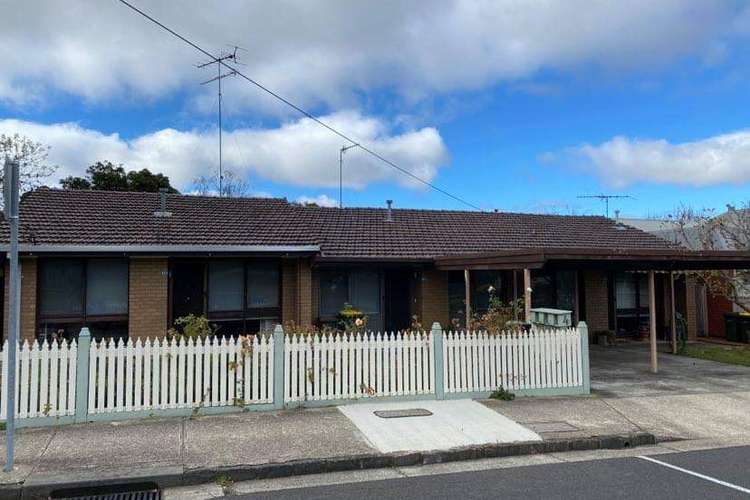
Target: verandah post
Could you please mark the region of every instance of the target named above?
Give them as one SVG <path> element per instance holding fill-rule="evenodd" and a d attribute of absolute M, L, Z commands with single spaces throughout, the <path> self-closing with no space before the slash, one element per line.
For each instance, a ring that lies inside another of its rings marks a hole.
<path fill-rule="evenodd" d="M 285 345 L 285 336 L 282 324 L 277 324 L 273 333 L 273 368 L 274 372 L 273 383 L 273 404 L 276 409 L 284 409 L 284 385 L 285 369 L 284 365 L 285 357 L 284 353 Z"/>
<path fill-rule="evenodd" d="M 580 337 L 580 342 L 581 374 L 584 392 L 586 394 L 590 394 L 590 377 L 589 354 L 588 328 L 585 321 L 580 321 L 577 326 Z"/>
<path fill-rule="evenodd" d="M 431 328 L 432 344 L 432 348 L 434 353 L 435 371 L 434 369 L 435 375 L 434 386 L 436 399 L 441 400 L 445 399 L 444 384 L 444 369 L 443 346 L 444 339 L 442 327 L 439 322 L 434 322 Z"/>
<path fill-rule="evenodd" d="M 87 421 L 88 415 L 89 373 L 90 365 L 90 358 L 91 336 L 88 327 L 83 327 L 80 332 L 77 341 L 76 380 L 75 422 L 83 422 Z"/>

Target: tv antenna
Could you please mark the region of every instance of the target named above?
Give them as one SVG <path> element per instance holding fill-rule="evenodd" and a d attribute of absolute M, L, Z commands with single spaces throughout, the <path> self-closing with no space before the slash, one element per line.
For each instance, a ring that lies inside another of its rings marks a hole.
<path fill-rule="evenodd" d="M 216 81 L 218 85 L 218 175 L 219 198 L 223 196 L 223 181 L 222 158 L 222 89 L 221 82 L 224 78 L 237 75 L 237 71 L 233 69 L 222 74 L 222 65 L 223 61 L 230 60 L 239 65 L 237 54 L 237 50 L 245 50 L 240 47 L 234 46 L 231 52 L 222 50 L 218 58 L 214 60 L 196 65 L 200 69 L 205 68 L 215 64 L 217 65 L 217 76 L 201 83 L 201 85 L 206 85 Z"/>
<path fill-rule="evenodd" d="M 609 217 L 609 199 L 632 199 L 632 197 L 628 195 L 615 195 L 600 194 L 596 195 L 585 195 L 577 196 L 577 198 L 582 199 L 598 199 L 605 202 L 605 209 L 606 217 L 610 218 Z"/>

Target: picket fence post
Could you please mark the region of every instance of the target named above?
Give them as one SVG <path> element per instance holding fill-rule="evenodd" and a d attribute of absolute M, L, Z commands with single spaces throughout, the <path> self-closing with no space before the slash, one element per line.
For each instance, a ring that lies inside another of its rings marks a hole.
<path fill-rule="evenodd" d="M 285 350 L 285 334 L 282 324 L 277 324 L 273 333 L 273 368 L 274 372 L 273 381 L 273 404 L 275 409 L 284 409 L 284 391 L 285 369 L 284 365 L 285 357 L 284 348 Z"/>
<path fill-rule="evenodd" d="M 589 349 L 588 328 L 585 321 L 580 321 L 577 328 L 580 335 L 580 340 L 581 344 L 580 348 L 581 368 L 582 366 L 581 373 L 584 392 L 586 394 L 590 394 L 590 378 L 589 355 Z"/>
<path fill-rule="evenodd" d="M 442 327 L 439 322 L 434 322 L 431 328 L 431 333 L 433 341 L 432 347 L 434 354 L 434 361 L 435 365 L 434 370 L 435 376 L 434 383 L 434 387 L 436 399 L 441 400 L 445 399 L 444 382 L 444 369 L 443 346 L 444 339 Z"/>
<path fill-rule="evenodd" d="M 89 373 L 90 365 L 90 358 L 91 335 L 88 327 L 83 327 L 79 333 L 77 344 L 76 379 L 75 422 L 85 422 L 88 418 Z"/>

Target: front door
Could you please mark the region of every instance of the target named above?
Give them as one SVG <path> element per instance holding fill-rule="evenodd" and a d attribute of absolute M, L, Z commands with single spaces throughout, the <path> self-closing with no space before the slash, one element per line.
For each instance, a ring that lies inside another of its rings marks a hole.
<path fill-rule="evenodd" d="M 203 315 L 205 311 L 205 307 L 204 303 L 205 299 L 204 289 L 205 271 L 205 264 L 201 263 L 188 262 L 184 263 L 173 263 L 171 268 L 172 284 L 172 320 L 191 314 L 198 315 Z"/>

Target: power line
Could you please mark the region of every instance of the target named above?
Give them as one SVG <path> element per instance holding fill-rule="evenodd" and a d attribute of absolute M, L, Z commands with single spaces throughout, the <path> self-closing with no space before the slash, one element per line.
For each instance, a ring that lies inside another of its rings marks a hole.
<path fill-rule="evenodd" d="M 464 199 L 445 190 L 399 166 L 376 152 L 324 122 L 309 112 L 243 73 L 223 60 L 215 56 L 187 38 L 168 27 L 142 10 L 125 0 L 117 0 L 121 3 L 158 26 L 172 35 L 208 57 L 215 63 L 226 68 L 258 88 L 335 134 L 393 168 L 438 192 L 476 210 L 483 211 L 480 207 L 469 202 Z"/>

